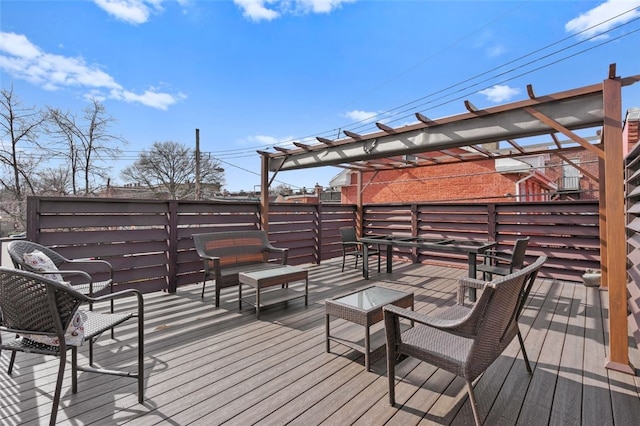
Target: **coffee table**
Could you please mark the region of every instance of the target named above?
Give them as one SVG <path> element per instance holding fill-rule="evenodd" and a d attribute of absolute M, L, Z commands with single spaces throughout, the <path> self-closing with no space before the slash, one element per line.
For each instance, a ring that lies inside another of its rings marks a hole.
<path fill-rule="evenodd" d="M 407 293 L 382 287 L 373 286 L 325 301 L 326 319 L 326 351 L 330 353 L 330 341 L 338 342 L 364 354 L 365 366 L 366 370 L 370 372 L 370 360 L 372 353 L 385 346 L 384 343 L 372 348 L 371 343 L 370 327 L 383 319 L 382 306 L 390 304 L 405 308 L 414 308 L 414 293 Z M 364 346 L 358 342 L 336 336 L 330 335 L 330 316 L 340 318 L 365 327 Z"/>
<path fill-rule="evenodd" d="M 305 307 L 308 303 L 308 270 L 298 268 L 291 266 L 283 266 L 277 268 L 239 273 L 239 308 L 242 309 L 242 302 L 248 303 L 254 306 L 256 310 L 256 318 L 260 319 L 260 308 L 290 300 L 304 297 L 305 301 Z M 242 285 L 249 285 L 255 289 L 255 294 L 247 297 L 242 296 Z M 305 280 L 304 291 L 297 288 L 289 288 L 289 283 Z M 278 286 L 282 287 L 263 292 L 263 288 Z"/>

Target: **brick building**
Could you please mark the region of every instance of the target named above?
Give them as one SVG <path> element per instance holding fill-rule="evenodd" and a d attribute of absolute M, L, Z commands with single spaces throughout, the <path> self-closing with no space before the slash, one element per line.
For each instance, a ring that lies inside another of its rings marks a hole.
<path fill-rule="evenodd" d="M 450 164 L 362 173 L 363 203 L 423 202 L 427 201 L 450 202 L 474 202 L 531 201 L 557 199 L 599 199 L 598 177 L 599 173 L 598 158 L 593 152 L 582 148 L 576 148 L 559 156 L 553 153 L 508 159 L 488 160 Z M 342 202 L 356 204 L 357 174 L 345 170 L 333 179 L 330 186 L 341 186 Z M 632 108 L 627 113 L 623 134 L 626 151 L 638 141 L 638 129 L 640 121 L 640 108 Z M 335 185 L 334 182 L 347 182 L 340 185 Z"/>

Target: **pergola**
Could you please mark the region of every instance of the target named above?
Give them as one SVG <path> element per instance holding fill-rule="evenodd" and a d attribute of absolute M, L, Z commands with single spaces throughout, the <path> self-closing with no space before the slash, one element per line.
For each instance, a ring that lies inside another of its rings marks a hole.
<path fill-rule="evenodd" d="M 558 141 L 559 134 L 597 155 L 599 160 L 600 204 L 600 245 L 602 276 L 602 288 L 609 291 L 609 357 L 605 362 L 606 367 L 631 374 L 636 374 L 628 356 L 627 303 L 627 261 L 624 198 L 624 151 L 622 133 L 622 88 L 640 81 L 640 75 L 617 77 L 615 63 L 609 66 L 609 76 L 601 83 L 544 96 L 535 95 L 532 85 L 527 86 L 528 99 L 481 110 L 465 100 L 466 113 L 434 120 L 416 112 L 416 124 L 394 128 L 379 122 L 375 123 L 378 131 L 363 135 L 344 130 L 344 138 L 333 140 L 317 137 L 318 144 L 309 145 L 294 141 L 294 149 L 275 148 L 277 152 L 258 151 L 262 158 L 261 183 L 261 215 L 263 229 L 268 229 L 268 188 L 278 172 L 325 166 L 336 166 L 357 172 L 358 217 L 362 217 L 362 173 L 393 169 L 428 166 L 547 153 L 554 153 L 588 175 L 580 166 L 571 162 L 561 153 L 569 148 Z M 550 147 L 538 145 L 528 146 L 517 140 L 545 135 L 552 141 Z M 575 132 L 590 128 L 601 130 L 600 139 L 593 143 Z M 505 151 L 492 149 L 485 145 L 505 141 L 513 148 Z"/>

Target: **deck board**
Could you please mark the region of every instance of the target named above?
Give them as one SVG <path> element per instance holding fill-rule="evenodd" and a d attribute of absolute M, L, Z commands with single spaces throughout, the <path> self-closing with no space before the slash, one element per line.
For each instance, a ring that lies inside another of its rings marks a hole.
<path fill-rule="evenodd" d="M 365 372 L 363 355 L 332 341 L 330 353 L 326 353 L 324 300 L 374 284 L 405 291 L 413 291 L 416 311 L 431 314 L 455 303 L 456 279 L 466 271 L 442 266 L 396 263 L 393 274 L 371 272 L 371 280 L 365 281 L 353 267 L 340 274 L 341 258 L 309 266 L 309 306 L 301 299 L 261 310 L 261 320 L 256 320 L 253 309 L 238 310 L 237 289 L 224 289 L 220 308 L 213 307 L 213 286 L 209 286 L 204 301 L 200 296 L 200 285 L 181 287 L 176 294 L 154 293 L 145 295 L 145 404 L 137 404 L 135 381 L 116 377 L 80 373 L 78 394 L 70 394 L 70 367 L 66 372 L 58 423 L 82 425 L 122 424 L 141 425 L 167 424 L 180 425 L 316 424 L 331 425 L 417 425 L 430 424 L 467 425 L 474 422 L 463 379 L 409 357 L 396 367 L 396 407 L 389 406 L 385 357 L 374 360 L 371 372 Z M 516 339 L 474 385 L 484 424 L 625 424 L 640 417 L 640 378 L 604 369 L 607 337 L 607 293 L 573 283 L 538 278 L 520 322 L 534 375 L 528 374 Z M 8 355 L 1 354 L 0 424 L 47 424 L 57 367 L 57 359 L 19 353 L 13 376 L 7 376 Z M 100 364 L 110 368 L 131 366 L 135 359 L 135 334 L 133 324 L 118 328 L 115 341 L 104 336 L 96 347 L 96 357 Z M 349 337 L 361 336 L 363 329 L 338 319 L 332 319 L 331 331 L 349 333 Z M 640 365 L 640 352 L 630 345 L 630 358 Z M 133 306 L 122 300 L 116 308 L 126 310 Z"/>

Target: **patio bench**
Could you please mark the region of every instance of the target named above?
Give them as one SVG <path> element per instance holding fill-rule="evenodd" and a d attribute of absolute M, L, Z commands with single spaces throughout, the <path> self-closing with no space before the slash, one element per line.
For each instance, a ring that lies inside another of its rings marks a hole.
<path fill-rule="evenodd" d="M 201 297 L 204 298 L 205 284 L 208 279 L 215 281 L 215 306 L 219 307 L 221 289 L 239 284 L 239 272 L 251 272 L 280 267 L 287 264 L 288 254 L 288 248 L 277 248 L 271 245 L 266 232 L 258 230 L 244 231 L 230 231 L 196 234 L 192 235 L 195 247 L 200 257 L 204 262 L 204 277 Z M 272 253 L 280 255 L 280 263 L 269 261 Z"/>

